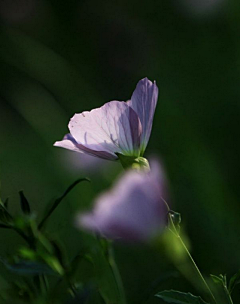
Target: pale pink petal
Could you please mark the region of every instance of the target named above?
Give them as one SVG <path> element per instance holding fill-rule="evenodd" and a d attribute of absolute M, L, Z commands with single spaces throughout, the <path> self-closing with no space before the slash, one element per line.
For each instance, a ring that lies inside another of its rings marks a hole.
<path fill-rule="evenodd" d="M 136 158 L 143 155 L 151 133 L 152 124 L 158 95 L 158 90 L 157 86 L 146 78 L 139 81 L 130 101 L 126 102 L 112 101 L 105 104 L 101 107 L 90 111 L 85 111 L 79 114 L 75 114 L 69 122 L 69 126 L 70 134 L 67 134 L 63 141 L 54 143 L 55 145 L 79 152 L 83 152 L 97 157 L 112 160 L 117 160 L 119 154 Z"/>
<path fill-rule="evenodd" d="M 158 94 L 158 88 L 154 80 L 153 84 L 148 78 L 143 78 L 145 79 L 140 80 L 137 85 L 134 91 L 130 101 L 128 103 L 138 115 L 142 125 L 141 146 L 141 153 L 143 153 L 148 143 L 151 132 L 153 120 L 154 115 L 157 102 Z"/>
<path fill-rule="evenodd" d="M 124 102 L 116 101 L 111 101 L 100 108 L 94 109 L 89 112 L 87 111 L 80 114 L 75 114 L 71 120 L 70 119 L 69 128 L 70 132 L 77 144 L 78 148 L 88 153 L 91 153 L 91 151 L 106 152 L 116 157 L 116 153 L 122 153 L 128 155 L 134 155 L 134 153 L 139 148 L 141 132 L 141 124 L 136 113 Z"/>
<path fill-rule="evenodd" d="M 71 138 L 71 136 L 72 135 L 68 134 L 66 135 L 65 135 L 62 141 L 57 141 L 53 144 L 55 145 L 53 146 L 60 147 L 70 150 L 78 152 L 81 152 L 76 146 L 72 140 L 68 138 Z"/>
<path fill-rule="evenodd" d="M 90 154 L 89 155 L 104 159 L 111 160 L 116 160 L 118 156 L 113 153 L 110 153 L 106 151 L 96 151 L 92 149 L 90 149 L 86 147 L 81 144 L 78 144 L 71 134 L 66 134 L 63 139 L 62 141 L 58 141 L 54 143 L 54 146 L 62 147 L 70 150 L 82 153 Z"/>

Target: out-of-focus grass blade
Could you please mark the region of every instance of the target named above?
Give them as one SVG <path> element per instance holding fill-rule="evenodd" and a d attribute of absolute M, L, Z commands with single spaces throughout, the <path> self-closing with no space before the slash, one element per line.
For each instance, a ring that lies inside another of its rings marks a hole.
<path fill-rule="evenodd" d="M 40 223 L 38 227 L 40 229 L 41 229 L 43 225 L 53 212 L 58 206 L 68 193 L 79 183 L 83 181 L 91 181 L 87 178 L 80 178 L 70 185 L 67 189 L 63 194 L 63 195 L 56 199 L 55 201 L 49 210 Z"/>
<path fill-rule="evenodd" d="M 30 213 L 31 212 L 29 203 L 24 194 L 23 191 L 21 191 L 19 192 L 20 198 L 20 202 L 21 208 L 24 214 L 29 215 Z"/>
<path fill-rule="evenodd" d="M 98 243 L 92 252 L 92 258 L 94 266 L 99 291 L 102 297 L 106 303 L 121 303 L 120 297 L 119 293 L 118 288 L 115 282 L 115 279 L 110 266 L 103 252 L 102 248 L 99 243 Z"/>

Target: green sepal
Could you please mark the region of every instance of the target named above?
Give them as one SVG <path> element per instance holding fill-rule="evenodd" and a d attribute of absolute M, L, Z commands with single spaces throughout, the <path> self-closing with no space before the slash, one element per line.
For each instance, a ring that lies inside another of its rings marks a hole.
<path fill-rule="evenodd" d="M 128 156 L 118 153 L 117 154 L 117 155 L 124 169 L 130 169 L 141 170 L 145 170 L 149 171 L 150 169 L 150 167 L 147 159 L 143 157 L 139 156 L 139 157 L 132 156 Z"/>

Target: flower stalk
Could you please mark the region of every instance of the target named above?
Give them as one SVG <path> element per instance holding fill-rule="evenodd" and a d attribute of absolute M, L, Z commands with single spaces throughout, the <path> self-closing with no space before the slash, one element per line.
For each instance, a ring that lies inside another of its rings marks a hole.
<path fill-rule="evenodd" d="M 175 225 L 172 216 L 172 212 L 171 214 L 170 209 L 166 201 L 163 199 L 169 211 L 169 217 L 168 215 L 169 221 L 169 231 L 176 237 L 180 244 L 183 249 L 187 255 L 192 265 L 196 275 L 198 279 L 204 287 L 205 290 L 208 295 L 209 299 L 213 303 L 217 304 L 215 297 L 212 292 L 206 281 L 203 276 L 197 265 L 188 249 L 180 235 L 178 230 Z M 180 267 L 178 267 L 179 269 L 183 274 L 185 276 L 189 279 L 189 277 L 184 269 Z M 190 278 L 191 284 L 192 282 Z"/>
<path fill-rule="evenodd" d="M 111 242 L 108 242 L 107 247 L 107 254 L 108 262 L 112 271 L 115 281 L 116 285 L 118 289 L 119 297 L 120 301 L 119 304 L 127 304 L 125 294 L 125 292 L 121 276 L 115 260 L 114 251 L 113 247 Z"/>

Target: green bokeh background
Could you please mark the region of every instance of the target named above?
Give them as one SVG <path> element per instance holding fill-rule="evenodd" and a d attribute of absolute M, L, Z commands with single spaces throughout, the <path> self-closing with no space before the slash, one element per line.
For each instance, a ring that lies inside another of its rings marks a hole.
<path fill-rule="evenodd" d="M 0 2 L 0 21 L 0 162 L 1 196 L 10 198 L 10 207 L 13 212 L 19 212 L 18 191 L 22 189 L 38 214 L 42 214 L 46 205 L 52 198 L 60 195 L 71 182 L 80 177 L 89 176 L 92 180 L 91 184 L 80 184 L 68 197 L 55 213 L 48 227 L 53 236 L 65 243 L 68 254 L 71 258 L 89 242 L 88 235 L 75 229 L 73 224 L 76 212 L 90 208 L 97 194 L 108 188 L 122 170 L 118 163 L 98 162 L 89 168 L 84 168 L 81 164 L 86 162 L 81 157 L 65 150 L 53 147 L 53 143 L 67 133 L 68 120 L 74 113 L 100 106 L 110 100 L 128 100 L 138 80 L 144 77 L 157 81 L 160 92 L 151 138 L 145 156 L 157 156 L 163 162 L 169 182 L 170 196 L 169 201 L 173 209 L 182 214 L 182 224 L 189 238 L 192 253 L 203 273 L 226 273 L 229 277 L 240 268 L 240 232 L 239 173 L 240 51 L 240 1 L 209 1 L 205 8 L 203 2 L 195 0 L 122 1 L 32 0 L 10 1 Z M 141 245 L 129 246 L 116 244 L 116 256 L 126 289 L 129 303 L 139 303 L 151 285 L 157 283 L 159 291 L 167 287 L 194 291 L 182 277 L 164 279 L 174 269 L 163 254 Z M 1 255 L 12 252 L 21 242 L 11 232 L 0 230 Z M 9 276 L 4 267 L 0 264 L 0 274 Z M 236 304 L 239 296 L 237 289 L 233 296 Z M 147 303 L 162 303 L 152 297 Z"/>

